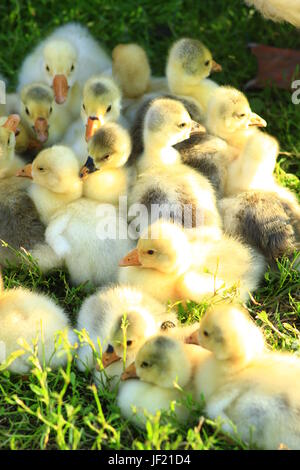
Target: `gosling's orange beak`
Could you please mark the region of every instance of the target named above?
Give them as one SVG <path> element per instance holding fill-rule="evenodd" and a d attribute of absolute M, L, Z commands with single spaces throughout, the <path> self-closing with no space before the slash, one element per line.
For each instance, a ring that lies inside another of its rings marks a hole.
<path fill-rule="evenodd" d="M 48 139 L 48 121 L 44 118 L 37 118 L 34 124 L 34 128 L 36 133 L 37 140 L 42 143 L 46 142 Z"/>
<path fill-rule="evenodd" d="M 87 142 L 93 135 L 94 135 L 101 126 L 103 122 L 102 121 L 101 119 L 89 117 L 86 126 L 86 132 L 85 137 Z"/>
<path fill-rule="evenodd" d="M 119 266 L 121 267 L 132 266 L 141 266 L 139 259 L 138 249 L 136 248 L 130 252 L 119 262 Z"/>
<path fill-rule="evenodd" d="M 195 121 L 192 121 L 192 124 L 190 134 L 191 135 L 198 133 L 206 133 L 206 128 L 201 124 Z"/>
<path fill-rule="evenodd" d="M 18 125 L 20 123 L 20 119 L 19 115 L 15 114 L 11 114 L 13 115 L 9 115 L 6 121 L 3 125 L 3 126 L 16 134 Z"/>
<path fill-rule="evenodd" d="M 249 126 L 265 127 L 267 126 L 267 122 L 265 120 L 255 113 L 252 112 L 250 116 L 250 119 Z"/>
<path fill-rule="evenodd" d="M 107 351 L 103 353 L 102 358 L 102 363 L 104 368 L 108 367 L 111 364 L 115 362 L 120 360 L 120 358 L 116 353 L 115 351 L 111 352 L 107 352 Z"/>
<path fill-rule="evenodd" d="M 196 331 L 192 333 L 189 337 L 185 339 L 185 343 L 188 344 L 200 345 L 199 344 L 199 339 L 198 330 L 196 330 Z"/>
<path fill-rule="evenodd" d="M 124 372 L 123 372 L 121 376 L 121 380 L 123 381 L 127 380 L 131 378 L 138 378 L 136 371 L 136 367 L 134 362 L 129 366 L 128 366 Z"/>
<path fill-rule="evenodd" d="M 213 60 L 212 59 L 212 63 L 211 72 L 221 72 L 222 70 L 222 66 Z"/>
<path fill-rule="evenodd" d="M 53 79 L 53 87 L 55 98 L 56 103 L 58 104 L 62 104 L 66 101 L 68 93 L 68 84 L 66 76 L 62 74 L 58 74 L 60 75 L 55 75 Z"/>
<path fill-rule="evenodd" d="M 26 166 L 21 169 L 17 171 L 16 176 L 20 177 L 24 177 L 28 178 L 33 179 L 32 174 L 32 164 L 27 164 Z"/>

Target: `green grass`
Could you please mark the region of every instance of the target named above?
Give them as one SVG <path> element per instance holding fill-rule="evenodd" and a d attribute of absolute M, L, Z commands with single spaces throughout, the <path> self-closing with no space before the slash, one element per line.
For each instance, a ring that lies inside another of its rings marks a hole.
<path fill-rule="evenodd" d="M 120 42 L 136 41 L 146 48 L 155 74 L 163 73 L 167 50 L 173 40 L 183 36 L 201 38 L 212 50 L 216 60 L 222 64 L 223 72 L 214 78 L 221 84 L 230 84 L 240 88 L 255 75 L 256 64 L 247 47 L 247 43 L 252 42 L 300 49 L 300 36 L 293 27 L 265 21 L 255 12 L 249 9 L 239 0 L 215 0 L 208 2 L 173 0 L 160 1 L 152 0 L 108 2 L 104 0 L 88 2 L 82 0 L 48 1 L 44 0 L 23 2 L 12 0 L 0 3 L 0 71 L 8 77 L 11 91 L 16 83 L 18 69 L 25 54 L 54 27 L 69 21 L 79 21 L 88 26 L 93 34 L 110 49 Z M 2 372 L 0 378 L 0 449 L 167 449 L 242 449 L 247 448 L 238 438 L 232 441 L 221 433 L 219 424 L 202 419 L 201 405 L 193 403 L 186 397 L 193 412 L 193 418 L 183 426 L 178 423 L 172 413 L 150 418 L 146 431 L 141 431 L 121 418 L 116 403 L 116 393 L 107 391 L 98 397 L 91 375 L 78 372 L 71 358 L 66 371 L 52 372 L 41 368 L 33 355 L 33 372 L 26 378 L 11 375 L 8 371 Z M 289 350 L 300 354 L 300 276 L 287 259 L 278 263 L 278 271 L 267 270 L 263 284 L 247 307 L 263 330 L 271 348 Z M 300 141 L 300 106 L 293 105 L 289 91 L 268 89 L 248 94 L 252 107 L 268 121 L 268 131 L 280 140 L 282 153 L 277 166 L 277 175 L 282 183 L 300 194 Z M 5 271 L 5 285 L 11 287 L 21 285 L 47 293 L 64 307 L 74 322 L 82 301 L 86 295 L 82 287 L 74 288 L 70 286 L 67 274 L 58 270 L 45 277 L 33 266 L 31 270 L 13 267 Z M 190 321 L 201 317 L 206 307 L 189 304 L 187 310 L 179 309 L 180 318 Z"/>

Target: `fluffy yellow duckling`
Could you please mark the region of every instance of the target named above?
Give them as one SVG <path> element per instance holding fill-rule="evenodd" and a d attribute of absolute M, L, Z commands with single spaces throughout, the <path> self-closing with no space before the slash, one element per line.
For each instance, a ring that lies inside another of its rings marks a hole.
<path fill-rule="evenodd" d="M 300 443 L 300 430 L 299 407 L 300 363 L 299 358 L 288 354 L 269 352 L 265 351 L 263 337 L 261 332 L 240 308 L 232 305 L 216 307 L 207 312 L 200 324 L 199 337 L 199 343 L 213 353 L 204 363 L 198 367 L 195 376 L 195 382 L 198 396 L 204 396 L 206 403 L 206 413 L 212 419 L 221 418 L 223 430 L 229 433 L 233 433 L 232 421 L 238 433 L 244 440 L 261 448 L 268 449 L 278 449 L 282 444 L 291 449 L 299 449 Z"/>
<path fill-rule="evenodd" d="M 112 72 L 115 79 L 121 88 L 125 98 L 137 98 L 145 94 L 149 87 L 150 82 L 151 70 L 146 53 L 138 44 L 119 44 L 112 50 Z"/>
<path fill-rule="evenodd" d="M 276 139 L 260 131 L 255 127 L 266 125 L 265 121 L 251 111 L 249 104 L 245 96 L 239 91 L 229 87 L 219 87 L 211 101 L 208 116 L 207 126 L 211 132 L 217 134 L 228 142 L 227 156 L 226 160 L 227 172 L 224 184 L 223 196 L 227 196 L 218 203 L 226 232 L 235 236 L 242 236 L 243 240 L 260 249 L 270 261 L 284 253 L 289 254 L 298 246 L 300 234 L 300 209 L 296 197 L 287 189 L 282 187 L 277 183 L 273 173 L 279 148 Z"/>
<path fill-rule="evenodd" d="M 41 269 L 45 271 L 65 263 L 70 273 L 71 281 L 76 285 L 89 281 L 98 285 L 116 280 L 118 262 L 132 246 L 132 242 L 126 238 L 127 232 L 127 223 L 124 217 L 118 217 L 117 213 L 107 213 L 107 205 L 99 205 L 98 201 L 82 198 L 82 181 L 79 175 L 79 164 L 71 149 L 61 146 L 55 146 L 40 152 L 31 165 L 27 165 L 24 170 L 21 170 L 19 176 L 27 176 L 33 179 L 33 184 L 29 187 L 28 192 L 36 207 L 42 220 L 47 226 L 45 237 L 48 244 L 32 251 L 32 255 L 36 258 Z M 115 223 L 113 233 L 101 233 L 107 223 L 110 228 L 112 223 Z"/>
<path fill-rule="evenodd" d="M 278 142 L 272 137 L 265 133 L 260 132 L 257 128 L 266 126 L 266 122 L 259 116 L 251 111 L 247 98 L 240 91 L 230 87 L 220 87 L 210 101 L 207 120 L 207 126 L 210 132 L 224 139 L 233 148 L 232 157 L 228 165 L 228 173 L 225 191 L 225 195 L 229 196 L 237 194 L 243 191 L 254 190 L 264 190 L 277 192 L 280 197 L 293 203 L 294 199 L 290 192 L 279 186 L 274 179 L 273 172 L 279 150 Z"/>
<path fill-rule="evenodd" d="M 230 145 L 240 151 L 243 149 L 249 138 L 258 132 L 257 127 L 266 127 L 267 124 L 265 120 L 251 110 L 249 103 L 245 95 L 240 91 L 234 88 L 227 86 L 219 86 L 209 101 L 206 120 L 206 126 L 209 132 L 225 140 Z"/>
<path fill-rule="evenodd" d="M 71 117 L 66 108 L 61 108 L 55 103 L 53 91 L 50 87 L 42 83 L 33 83 L 24 87 L 20 92 L 21 100 L 21 113 L 22 123 L 28 135 L 29 139 L 28 147 L 31 148 L 45 145 L 50 146 L 60 141 L 68 128 L 71 121 Z"/>
<path fill-rule="evenodd" d="M 280 22 L 284 21 L 288 22 L 292 24 L 299 29 L 300 25 L 300 4 L 299 0 L 295 0 L 292 4 L 288 4 L 283 0 L 245 0 L 247 5 L 255 7 L 265 17 L 274 21 L 278 21 Z"/>
<path fill-rule="evenodd" d="M 4 350 L 4 357 L 1 357 L 1 362 L 7 360 L 11 353 L 22 349 L 25 353 L 16 358 L 7 368 L 14 373 L 23 374 L 29 372 L 31 368 L 31 364 L 29 360 L 29 353 L 23 349 L 21 341 L 26 341 L 33 350 L 33 345 L 37 340 L 37 353 L 39 361 L 53 368 L 64 366 L 67 360 L 66 354 L 63 354 L 63 344 L 55 345 L 55 337 L 59 331 L 67 331 L 70 340 L 74 342 L 75 336 L 71 329 L 69 321 L 64 311 L 52 300 L 48 297 L 42 294 L 32 292 L 26 289 L 21 288 L 5 290 L 0 288 L 0 335 L 1 351 Z"/>
<path fill-rule="evenodd" d="M 207 78 L 212 72 L 217 72 L 222 70 L 221 66 L 214 61 L 211 53 L 207 47 L 198 40 L 187 38 L 182 38 L 174 43 L 170 50 L 167 63 L 166 74 L 170 91 L 175 94 L 193 98 L 198 103 L 205 116 L 210 98 L 214 94 L 218 87 L 216 83 Z"/>
<path fill-rule="evenodd" d="M 149 108 L 145 116 L 144 133 L 144 150 L 136 165 L 140 173 L 133 187 L 129 197 L 131 205 L 138 203 L 144 205 L 151 214 L 153 222 L 156 218 L 153 212 L 158 205 L 163 205 L 175 214 L 176 220 L 185 221 L 186 225 L 195 226 L 200 223 L 209 226 L 220 227 L 221 223 L 216 206 L 215 193 L 210 183 L 205 177 L 189 167 L 181 163 L 181 154 L 172 146 L 186 139 L 194 132 L 200 132 L 204 130 L 201 125 L 192 121 L 187 111 L 181 102 L 167 98 L 155 100 Z M 186 222 L 189 215 L 191 222 Z M 196 218 L 199 213 L 201 220 Z M 146 222 L 148 225 L 148 213 Z"/>
<path fill-rule="evenodd" d="M 124 168 L 131 151 L 131 140 L 128 132 L 119 125 L 115 123 L 107 123 L 100 128 L 88 142 L 88 159 L 85 165 L 81 170 L 83 177 L 83 195 L 90 199 L 94 199 L 100 202 L 118 205 L 120 196 L 124 196 L 127 194 L 129 185 L 134 175 L 132 169 Z"/>
<path fill-rule="evenodd" d="M 152 415 L 161 410 L 168 410 L 172 402 L 176 401 L 175 412 L 179 420 L 183 422 L 187 420 L 189 414 L 183 403 L 179 403 L 183 398 L 183 394 L 181 390 L 191 391 L 191 384 L 195 365 L 201 363 L 209 353 L 203 349 L 192 345 L 184 344 L 170 337 L 160 335 L 149 339 L 141 348 L 138 352 L 135 362 L 123 373 L 122 378 L 127 382 L 122 383 L 119 388 L 118 399 L 118 404 L 121 410 L 122 415 L 140 427 L 144 427 L 147 420 L 145 412 Z"/>
<path fill-rule="evenodd" d="M 180 154 L 172 146 L 184 140 L 188 139 L 193 132 L 203 130 L 202 126 L 191 119 L 189 114 L 181 102 L 166 98 L 155 100 L 148 110 L 145 117 L 143 137 L 144 143 L 144 150 L 137 163 L 138 171 L 142 172 L 152 167 L 173 165 L 181 162 Z"/>
<path fill-rule="evenodd" d="M 103 353 L 102 360 L 105 367 L 118 360 L 122 372 L 122 361 L 124 357 L 124 342 L 126 337 L 126 360 L 129 364 L 134 361 L 137 351 L 147 338 L 157 333 L 163 325 L 175 327 L 177 323 L 176 315 L 172 312 L 168 313 L 166 307 L 143 291 L 130 286 L 122 285 L 102 289 L 84 301 L 78 315 L 77 330 L 86 329 L 98 352 L 100 343 Z M 78 353 L 79 359 L 77 363 L 80 370 L 84 370 L 86 367 L 91 368 L 95 365 L 95 360 L 90 346 L 83 343 Z M 109 345 L 113 346 L 113 351 L 105 353 Z M 123 320 L 126 333 L 121 328 Z"/>
<path fill-rule="evenodd" d="M 15 175 L 16 171 L 24 165 L 24 163 L 15 153 L 15 146 L 16 140 L 15 135 L 17 131 L 20 121 L 19 115 L 14 114 L 7 117 L 1 117 L 0 120 L 0 179 L 9 177 Z"/>
<path fill-rule="evenodd" d="M 160 220 L 145 230 L 138 242 L 137 248 L 124 257 L 120 264 L 119 281 L 139 286 L 152 295 L 162 301 L 174 301 L 190 299 L 199 302 L 211 298 L 215 295 L 222 295 L 223 290 L 235 287 L 237 297 L 246 301 L 250 292 L 256 288 L 264 271 L 265 265 L 262 256 L 234 239 L 220 235 L 213 237 L 211 231 L 207 232 L 201 229 L 184 231 L 180 226 Z M 234 259 L 231 253 L 235 254 Z"/>
<path fill-rule="evenodd" d="M 17 172 L 17 176 L 31 179 L 32 181 L 27 190 L 30 199 L 33 203 L 42 223 L 47 226 L 52 218 L 59 210 L 82 196 L 82 182 L 79 176 L 79 164 L 72 150 L 63 146 L 53 146 L 40 152 L 33 162 Z M 32 256 L 34 257 L 43 271 L 47 271 L 55 267 L 61 267 L 63 260 L 51 247 L 45 243 L 38 243 L 31 251 Z"/>
<path fill-rule="evenodd" d="M 147 55 L 144 49 L 137 44 L 130 43 L 128 44 L 119 44 L 112 50 L 112 74 L 122 90 L 124 98 L 133 99 L 137 99 L 146 93 L 159 92 L 168 92 L 167 80 L 163 77 L 151 77 L 151 69 Z"/>
<path fill-rule="evenodd" d="M 36 258 L 41 269 L 45 271 L 65 263 L 69 271 L 72 283 L 77 285 L 88 281 L 98 285 L 116 280 L 118 262 L 132 246 L 132 242 L 126 238 L 122 239 L 122 234 L 127 234 L 127 224 L 125 219 L 115 213 L 107 213 L 107 206 L 82 197 L 82 181 L 79 175 L 79 164 L 71 149 L 61 146 L 55 146 L 50 149 L 44 150 L 37 156 L 32 165 L 27 165 L 20 176 L 28 176 L 32 178 L 33 182 L 28 191 L 38 211 L 43 222 L 48 225 L 45 236 L 48 245 L 32 251 L 32 255 Z M 102 234 L 101 230 L 113 222 L 117 223 L 114 232 Z"/>
<path fill-rule="evenodd" d="M 83 165 L 87 156 L 87 142 L 102 125 L 111 122 L 119 122 L 126 126 L 126 122 L 121 115 L 121 100 L 122 96 L 119 88 L 115 82 L 109 77 L 102 75 L 98 75 L 90 78 L 84 85 L 81 112 L 81 118 L 72 125 L 68 131 L 64 139 L 64 143 L 72 148 Z"/>
<path fill-rule="evenodd" d="M 220 361 L 224 361 L 224 371 L 226 371 L 226 363 L 229 371 L 241 369 L 249 364 L 257 356 L 266 352 L 264 336 L 261 330 L 257 327 L 248 314 L 239 304 L 229 304 L 223 303 L 217 304 L 209 309 L 201 320 L 199 330 L 194 332 L 192 336 L 195 340 L 195 344 L 198 344 L 214 353 L 215 358 Z"/>
<path fill-rule="evenodd" d="M 89 33 L 88 29 L 77 23 L 70 23 L 58 28 L 36 47 L 33 52 L 27 56 L 22 65 L 19 76 L 19 91 L 25 85 L 38 81 L 53 87 L 56 102 L 67 107 L 74 117 L 78 117 L 80 110 L 81 92 L 83 85 L 90 76 L 101 72 L 110 67 L 111 61 L 105 52 Z"/>
<path fill-rule="evenodd" d="M 31 164 L 26 165 L 26 167 L 18 172 L 18 176 L 32 179 L 32 183 L 28 189 L 28 193 L 35 205 L 40 215 L 42 221 L 47 225 L 54 214 L 61 208 L 82 196 L 82 182 L 79 176 L 79 165 L 75 156 L 70 148 L 62 146 L 54 146 L 40 152 Z"/>
<path fill-rule="evenodd" d="M 165 99 L 175 101 L 177 101 L 183 105 L 190 116 L 191 119 L 197 123 L 201 123 L 203 119 L 201 114 L 200 114 L 197 106 L 189 100 L 184 97 L 179 97 L 165 92 L 164 95 L 154 96 L 152 94 L 149 98 L 149 95 L 145 96 L 141 103 L 136 106 L 135 114 L 129 119 L 132 124 L 130 130 L 132 141 L 132 150 L 129 161 L 129 165 L 134 165 L 138 159 L 142 154 L 144 150 L 144 141 L 145 119 L 147 113 L 152 106 L 158 101 L 161 103 L 160 99 Z M 196 124 L 194 130 L 198 133 L 204 133 L 204 127 L 199 126 L 197 130 Z"/>
<path fill-rule="evenodd" d="M 216 206 L 215 193 L 210 183 L 205 177 L 189 167 L 181 163 L 181 154 L 172 146 L 190 137 L 194 131 L 199 132 L 203 130 L 201 125 L 193 121 L 181 102 L 166 98 L 154 100 L 146 113 L 144 127 L 144 150 L 136 165 L 139 171 L 139 175 L 129 195 L 130 204 L 141 204 L 148 209 L 146 224 L 148 224 L 148 217 L 151 212 L 152 222 L 157 218 L 154 213 L 158 206 L 164 206 L 179 222 L 193 227 L 200 224 L 213 227 L 220 227 L 221 221 Z"/>

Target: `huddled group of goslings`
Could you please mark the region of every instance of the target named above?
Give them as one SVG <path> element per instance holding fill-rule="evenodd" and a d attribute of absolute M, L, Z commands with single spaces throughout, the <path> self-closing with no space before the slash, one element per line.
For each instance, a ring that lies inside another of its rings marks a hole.
<path fill-rule="evenodd" d="M 96 286 L 98 290 L 84 300 L 77 317 L 75 332 L 66 313 L 47 296 L 23 288 L 5 289 L 2 281 L 0 289 L 0 322 L 1 360 L 13 373 L 24 374 L 32 369 L 27 348 L 11 362 L 11 353 L 36 340 L 38 358 L 52 368 L 63 367 L 67 360 L 64 344 L 71 344 L 79 371 L 89 369 L 97 384 L 100 397 L 103 387 L 117 388 L 119 408 L 124 417 L 140 426 L 145 426 L 147 414 L 168 409 L 175 399 L 175 413 L 182 422 L 193 419 L 182 398 L 189 392 L 195 401 L 205 400 L 205 415 L 211 419 L 221 418 L 223 431 L 233 435 L 235 431 L 250 445 L 273 450 L 283 445 L 300 450 L 300 361 L 297 355 L 271 352 L 266 345 L 262 331 L 256 326 L 243 305 L 259 285 L 269 264 L 275 266 L 275 260 L 282 255 L 293 257 L 299 243 L 300 209 L 294 194 L 278 184 L 273 173 L 279 149 L 278 140 L 259 129 L 267 126 L 266 120 L 253 112 L 245 95 L 231 86 L 220 86 L 208 77 L 221 69 L 206 46 L 197 39 L 181 38 L 172 45 L 166 61 L 165 77 L 153 77 L 146 52 L 138 44 L 118 44 L 109 55 L 84 26 L 72 23 L 58 28 L 26 57 L 20 69 L 17 89 L 0 109 L 0 197 L 0 262 L 2 266 L 23 261 L 16 252 L 23 249 L 31 255 L 43 273 L 62 266 L 69 271 L 70 283 Z M 188 301 L 210 305 L 200 323 L 182 325 L 177 317 L 176 304 Z M 147 216 L 135 223 L 134 207 L 143 208 Z M 57 341 L 57 332 L 62 332 L 65 341 Z M 120 207 L 125 197 L 128 213 Z M 111 230 L 101 236 L 107 225 Z"/>

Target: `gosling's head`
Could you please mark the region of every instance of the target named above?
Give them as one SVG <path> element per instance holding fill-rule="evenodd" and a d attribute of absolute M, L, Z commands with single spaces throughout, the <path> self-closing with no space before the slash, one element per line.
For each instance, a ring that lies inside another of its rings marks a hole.
<path fill-rule="evenodd" d="M 114 352 L 114 360 L 123 359 L 125 350 L 126 347 L 126 359 L 129 363 L 135 360 L 136 355 L 141 346 L 143 345 L 146 339 L 155 334 L 157 330 L 157 326 L 154 320 L 144 307 L 135 307 L 125 315 L 119 318 L 115 326 L 110 342 Z"/>
<path fill-rule="evenodd" d="M 21 114 L 22 118 L 34 132 L 37 140 L 44 144 L 47 141 L 49 132 L 49 121 L 53 112 L 54 100 L 54 95 L 52 89 L 47 85 L 40 83 L 34 83 L 24 87 L 21 92 Z"/>
<path fill-rule="evenodd" d="M 198 334 L 199 344 L 213 353 L 218 360 L 241 361 L 249 361 L 257 354 L 263 352 L 265 346 L 263 334 L 250 318 L 246 311 L 239 306 L 231 305 L 219 305 L 211 308 L 207 311 L 200 323 L 200 328 Z"/>
<path fill-rule="evenodd" d="M 122 96 L 120 90 L 116 84 L 111 78 L 105 77 L 100 75 L 92 77 L 85 83 L 83 91 L 83 96 L 81 114 L 83 120 L 86 124 L 86 140 L 89 140 L 98 129 L 105 123 L 117 121 L 120 115 L 121 107 L 121 100 Z"/>
<path fill-rule="evenodd" d="M 68 195 L 78 191 L 81 187 L 82 183 L 79 177 L 79 164 L 73 152 L 70 148 L 63 146 L 54 146 L 40 152 L 34 160 L 32 164 L 27 165 L 24 169 L 19 171 L 18 176 L 23 176 L 31 178 L 36 184 L 47 189 L 52 192 L 60 194 Z"/>
<path fill-rule="evenodd" d="M 149 108 L 145 116 L 144 129 L 144 142 L 164 148 L 162 147 L 172 146 L 189 138 L 191 133 L 199 127 L 199 125 L 193 121 L 184 106 L 181 102 L 170 99 L 161 98 L 154 101 Z"/>
<path fill-rule="evenodd" d="M 167 336 L 159 335 L 148 339 L 138 352 L 136 357 L 135 364 L 128 368 L 128 372 L 125 371 L 122 377 L 124 380 L 132 376 L 136 376 L 143 381 L 165 388 L 173 388 L 176 382 L 181 388 L 186 385 L 190 378 L 191 374 L 191 366 L 182 343 L 175 339 Z"/>
<path fill-rule="evenodd" d="M 248 101 L 245 95 L 238 90 L 230 87 L 220 86 L 214 93 L 209 103 L 207 118 L 207 127 L 211 133 L 225 139 L 238 132 L 244 132 L 254 127 L 264 127 L 267 125 L 266 121 L 256 114 L 252 112 Z"/>
<path fill-rule="evenodd" d="M 56 103 L 61 104 L 65 102 L 67 98 L 69 88 L 72 87 L 76 80 L 77 72 L 79 66 L 78 61 L 78 54 L 75 46 L 68 41 L 61 39 L 54 39 L 46 43 L 43 52 L 43 60 L 42 64 L 45 82 L 50 86 L 53 87 Z"/>
<path fill-rule="evenodd" d="M 188 241 L 183 229 L 174 223 L 159 220 L 145 230 L 138 241 L 137 248 L 128 253 L 120 262 L 120 267 L 135 266 L 156 270 L 164 273 L 175 274 L 179 274 L 186 271 L 191 262 L 191 255 Z"/>
<path fill-rule="evenodd" d="M 100 128 L 88 142 L 88 154 L 92 158 L 97 169 L 105 169 L 122 167 L 127 161 L 131 151 L 131 140 L 128 132 L 119 125 L 115 123 L 107 123 Z"/>
<path fill-rule="evenodd" d="M 213 72 L 217 72 L 222 70 L 221 66 L 214 61 L 211 53 L 207 47 L 201 42 L 197 40 L 188 38 L 182 38 L 173 44 L 170 50 L 168 58 L 166 72 L 169 84 L 172 90 L 172 83 L 173 79 L 179 80 L 184 87 L 184 84 L 193 86 L 197 85 L 202 80 L 207 77 Z"/>
<path fill-rule="evenodd" d="M 113 75 L 126 97 L 131 98 L 136 98 L 142 95 L 146 92 L 149 85 L 151 70 L 146 53 L 139 45 L 131 43 L 133 44 L 119 44 L 113 49 L 112 56 L 112 65 Z"/>
<path fill-rule="evenodd" d="M 14 156 L 15 144 L 16 143 L 15 136 L 20 119 L 18 115 L 11 115 L 7 117 L 1 117 L 0 120 L 0 169 L 4 169 L 12 160 Z"/>

